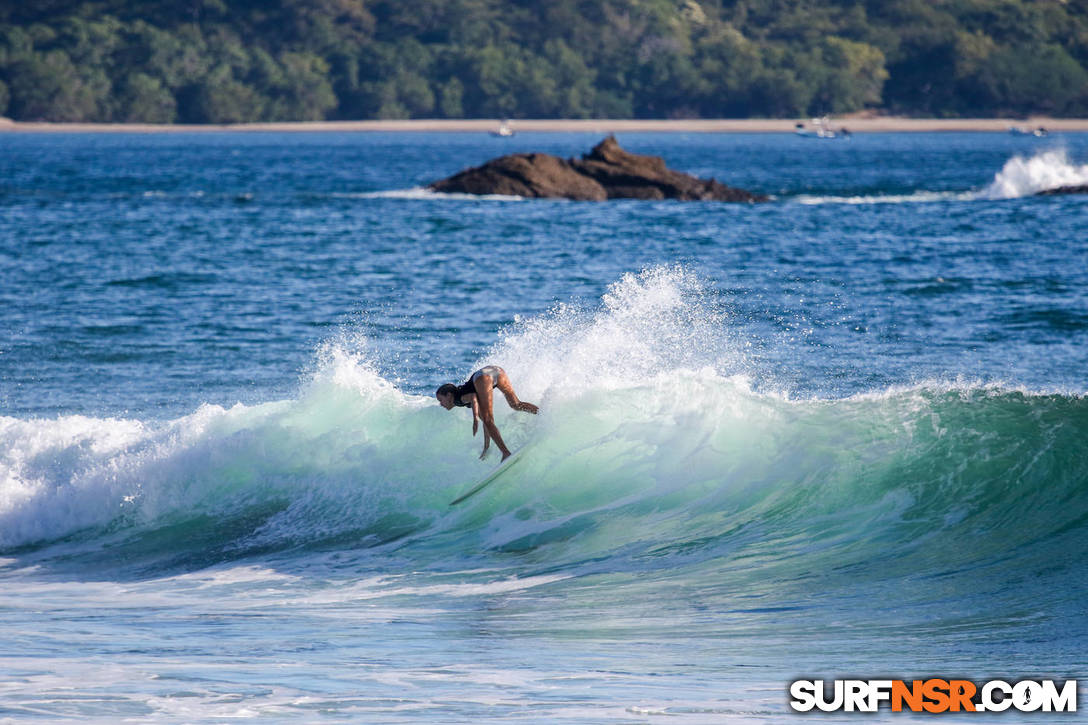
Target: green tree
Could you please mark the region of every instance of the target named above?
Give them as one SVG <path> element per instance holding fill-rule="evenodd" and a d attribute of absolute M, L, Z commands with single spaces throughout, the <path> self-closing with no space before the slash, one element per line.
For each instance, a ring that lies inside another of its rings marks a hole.
<path fill-rule="evenodd" d="M 88 21 L 78 17 L 67 18 L 58 25 L 58 33 L 51 46 L 63 49 L 76 66 L 82 68 L 97 68 L 109 71 L 114 56 L 123 42 L 122 31 L 124 26 L 117 18 L 107 15 L 98 20 Z M 38 43 L 39 48 L 45 44 Z"/>
<path fill-rule="evenodd" d="M 595 73 L 588 68 L 583 58 L 561 39 L 549 39 L 543 47 L 544 57 L 550 65 L 550 71 L 556 82 L 556 102 L 552 111 L 557 117 L 572 118 L 587 118 L 592 116 L 596 99 L 596 91 L 594 85 Z"/>
<path fill-rule="evenodd" d="M 82 75 L 63 50 L 54 50 L 43 54 L 35 53 L 12 64 L 8 71 L 11 98 L 10 104 L 13 117 L 24 120 L 67 121 L 97 120 L 101 118 L 100 107 L 110 93 L 110 83 L 99 69 L 90 69 L 87 76 Z"/>
<path fill-rule="evenodd" d="M 213 65 L 213 61 L 202 33 L 195 26 L 185 25 L 171 33 L 138 20 L 131 26 L 125 50 L 129 57 L 128 64 L 152 77 L 160 79 L 164 87 L 174 92 L 197 82 L 207 74 Z"/>
<path fill-rule="evenodd" d="M 765 117 L 798 117 L 806 114 L 810 106 L 812 91 L 799 80 L 791 70 L 783 68 L 766 70 L 754 79 L 748 89 L 749 111 L 751 115 Z"/>
<path fill-rule="evenodd" d="M 735 117 L 744 116 L 751 112 L 753 83 L 764 74 L 762 55 L 758 46 L 730 24 L 724 24 L 701 38 L 696 47 L 696 61 L 699 74 L 706 79 L 707 91 L 701 103 L 701 110 L 706 116 Z"/>
<path fill-rule="evenodd" d="M 13 26 L 0 26 L 0 68 L 5 67 L 21 59 L 29 57 L 34 52 L 34 42 L 30 34 L 22 28 Z"/>
<path fill-rule="evenodd" d="M 310 121 L 323 120 L 328 112 L 338 104 L 329 79 L 329 65 L 322 59 L 309 53 L 284 53 L 279 60 L 283 70 L 278 83 L 262 91 L 271 97 L 271 105 L 276 106 L 276 111 L 267 115 L 275 120 L 298 121 Z"/>
<path fill-rule="evenodd" d="M 235 79 L 229 66 L 220 65 L 199 81 L 183 89 L 178 98 L 178 119 L 190 123 L 207 123 L 226 124 L 252 122 L 262 119 L 267 100 L 251 87 Z"/>
<path fill-rule="evenodd" d="M 639 53 L 641 60 L 630 80 L 635 102 L 635 115 L 639 117 L 688 117 L 696 115 L 694 103 L 709 92 L 706 80 L 697 72 L 690 55 L 679 41 L 663 37 L 649 37 L 642 42 Z"/>
<path fill-rule="evenodd" d="M 432 114 L 435 107 L 435 96 L 427 79 L 415 72 L 405 72 L 397 75 L 393 83 L 396 95 L 397 101 L 410 117 L 422 117 Z"/>
<path fill-rule="evenodd" d="M 889 75 L 884 65 L 884 55 L 880 50 L 867 44 L 832 36 L 823 40 L 810 62 L 811 66 L 819 69 L 821 78 L 813 84 L 815 91 L 810 111 L 816 115 L 851 112 L 867 106 L 876 106 L 881 102 L 883 86 Z"/>
<path fill-rule="evenodd" d="M 177 117 L 177 104 L 173 95 L 163 85 L 160 80 L 139 72 L 134 72 L 127 77 L 120 90 L 118 109 L 115 115 L 116 120 L 127 122 L 157 123 L 164 124 L 172 123 Z"/>
<path fill-rule="evenodd" d="M 458 78 L 452 77 L 440 86 L 439 91 L 439 95 L 438 108 L 442 116 L 449 118 L 458 118 L 464 116 L 464 111 L 462 101 L 464 93 L 464 86 Z"/>
<path fill-rule="evenodd" d="M 1062 113 L 1083 94 L 1088 86 L 1088 73 L 1061 47 L 1052 43 L 1034 46 L 1001 48 L 992 54 L 987 65 L 979 69 L 973 80 L 982 91 L 983 98 L 988 97 L 991 110 L 1025 114 L 1031 112 Z"/>

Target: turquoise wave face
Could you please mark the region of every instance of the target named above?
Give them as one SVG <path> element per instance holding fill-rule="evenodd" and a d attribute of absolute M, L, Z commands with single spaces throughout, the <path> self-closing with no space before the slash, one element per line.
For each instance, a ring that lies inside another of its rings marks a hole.
<path fill-rule="evenodd" d="M 524 399 L 541 403 L 540 416 L 515 413 L 497 400 L 499 424 L 511 448 L 526 447 L 524 459 L 485 493 L 454 510 L 447 503 L 490 471 L 496 460 L 478 462 L 465 410 L 445 411 L 431 398 L 404 393 L 378 373 L 368 359 L 368 341 L 346 331 L 321 347 L 309 378 L 295 399 L 227 409 L 209 405 L 167 424 L 73 416 L 52 420 L 2 419 L 0 438 L 4 474 L 0 543 L 8 551 L 72 539 L 97 556 L 151 567 L 196 565 L 291 548 L 388 547 L 426 562 L 469 556 L 540 555 L 557 566 L 616 557 L 616 566 L 636 570 L 752 558 L 760 572 L 848 565 L 876 576 L 970 566 L 1082 537 L 1088 467 L 1088 403 L 1078 394 L 1040 394 L 972 384 L 930 384 L 835 399 L 797 399 L 751 384 L 745 354 L 730 335 L 728 315 L 707 305 L 699 279 L 680 267 L 667 267 L 627 276 L 613 284 L 595 311 L 561 308 L 511 327 L 481 362 L 505 366 Z"/>
<path fill-rule="evenodd" d="M 750 585 L 762 580 L 803 581 L 807 571 L 840 572 L 844 584 L 906 576 L 938 578 L 1002 565 L 1081 569 L 1076 556 L 1088 539 L 1088 401 L 1078 395 L 1038 394 L 984 387 L 922 386 L 834 400 L 796 400 L 752 389 L 743 377 L 724 377 L 710 368 L 668 370 L 632 386 L 607 385 L 566 392 L 559 383 L 543 391 L 539 417 L 500 408 L 498 422 L 512 447 L 526 447 L 522 460 L 484 492 L 454 509 L 448 501 L 488 473 L 498 458 L 480 463 L 465 411 L 446 412 L 430 399 L 403 394 L 358 359 L 336 348 L 297 400 L 227 410 L 210 406 L 157 429 L 133 421 L 69 418 L 53 421 L 2 421 L 7 477 L 2 522 L 4 552 L 58 551 L 63 558 L 155 570 L 198 566 L 273 551 L 367 548 L 429 566 L 474 559 L 489 566 L 539 563 L 569 571 L 675 572 L 679 568 Z"/>
<path fill-rule="evenodd" d="M 369 362 L 369 341 L 346 330 L 318 350 L 312 372 L 294 399 L 226 409 L 210 405 L 166 424 L 73 416 L 52 420 L 0 419 L 0 547 L 49 559 L 150 573 L 191 568 L 271 552 L 348 550 L 401 559 L 413 566 L 541 566 L 570 573 L 621 572 L 668 576 L 683 570 L 702 580 L 755 588 L 770 580 L 794 588 L 818 572 L 826 586 L 922 577 L 976 584 L 993 566 L 1080 570 L 1072 556 L 1088 539 L 1088 403 L 1080 394 L 1031 392 L 974 384 L 925 384 L 833 399 L 796 399 L 752 383 L 744 351 L 731 336 L 728 315 L 708 305 L 699 279 L 681 267 L 664 267 L 617 280 L 594 311 L 562 307 L 511 327 L 482 360 L 505 366 L 523 398 L 541 404 L 539 417 L 514 412 L 497 400 L 498 422 L 510 447 L 525 449 L 521 461 L 486 491 L 454 509 L 448 503 L 491 471 L 498 459 L 479 461 L 466 410 L 445 411 L 432 398 L 404 393 Z"/>

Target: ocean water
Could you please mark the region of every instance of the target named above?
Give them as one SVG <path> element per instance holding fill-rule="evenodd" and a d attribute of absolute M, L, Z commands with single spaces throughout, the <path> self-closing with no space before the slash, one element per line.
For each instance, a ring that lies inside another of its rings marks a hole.
<path fill-rule="evenodd" d="M 663 156 L 672 167 L 774 195 L 765 205 L 620 201 L 602 203 L 437 196 L 422 186 L 509 150 L 579 155 L 600 138 L 581 134 L 208 134 L 184 135 L 0 135 L 0 720 L 38 721 L 547 722 L 779 722 L 792 720 L 787 685 L 796 678 L 1088 678 L 1088 197 L 1032 196 L 1046 187 L 1088 182 L 1088 135 L 876 134 L 830 141 L 776 135 L 622 134 L 626 149 Z M 497 424 L 523 460 L 482 493 L 453 509 L 448 504 L 498 463 L 480 459 L 467 411 L 439 408 L 432 390 L 489 362 L 506 368 L 521 398 L 541 405 L 539 417 L 514 412 L 497 400 Z"/>

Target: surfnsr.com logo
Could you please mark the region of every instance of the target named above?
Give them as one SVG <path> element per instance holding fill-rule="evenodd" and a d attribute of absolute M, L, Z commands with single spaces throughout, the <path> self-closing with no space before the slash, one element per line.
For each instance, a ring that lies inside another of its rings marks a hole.
<path fill-rule="evenodd" d="M 807 712 L 815 709 L 826 712 L 840 711 L 869 713 L 876 712 L 885 704 L 892 712 L 1000 712 L 1012 709 L 1022 712 L 1077 712 L 1077 680 L 1067 680 L 1059 687 L 1054 680 L 1023 680 L 1012 682 L 993 680 L 978 685 L 968 680 L 931 678 L 924 680 L 836 680 L 827 683 L 823 680 L 796 680 L 789 685 L 790 705 L 794 711 Z"/>

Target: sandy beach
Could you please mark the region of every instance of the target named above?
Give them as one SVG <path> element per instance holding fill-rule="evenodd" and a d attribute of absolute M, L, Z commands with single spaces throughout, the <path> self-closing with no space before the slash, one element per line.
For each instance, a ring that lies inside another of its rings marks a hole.
<path fill-rule="evenodd" d="M 255 132 L 453 132 L 482 133 L 497 130 L 499 119 L 448 120 L 444 119 L 345 121 L 284 123 L 261 123 L 226 125 L 182 125 L 18 122 L 0 118 L 0 132 L 31 133 L 182 133 L 234 131 Z M 735 133 L 793 133 L 798 122 L 813 128 L 812 119 L 738 119 L 670 120 L 603 119 L 583 120 L 543 119 L 509 120 L 508 125 L 513 132 L 570 132 L 599 133 L 622 132 Z M 932 119 L 884 117 L 831 118 L 827 125 L 832 129 L 847 129 L 853 133 L 902 132 L 1008 132 L 1011 126 L 1031 130 L 1042 126 L 1051 131 L 1088 131 L 1088 119 L 1034 117 L 1026 119 L 990 118 L 966 119 Z"/>

